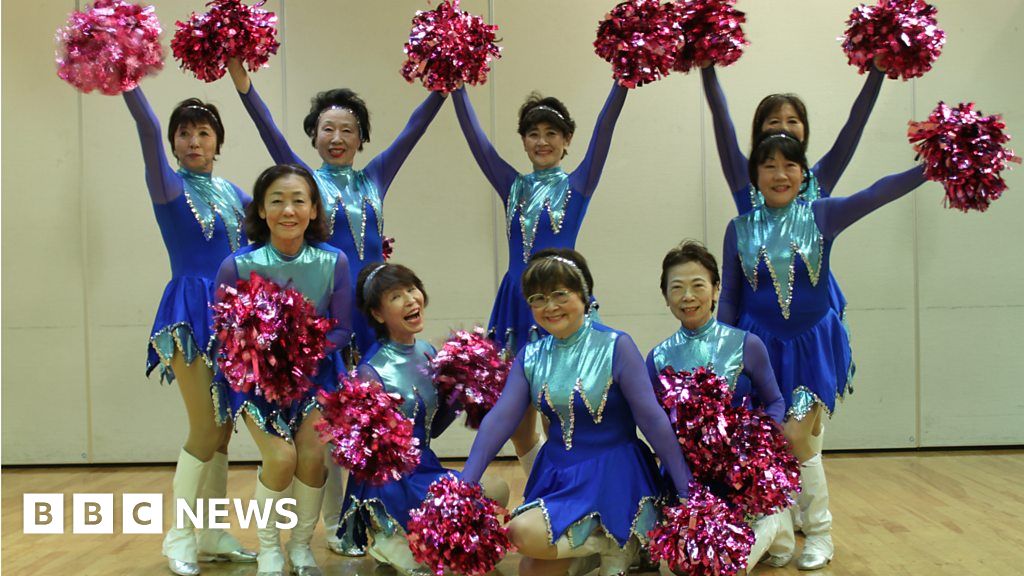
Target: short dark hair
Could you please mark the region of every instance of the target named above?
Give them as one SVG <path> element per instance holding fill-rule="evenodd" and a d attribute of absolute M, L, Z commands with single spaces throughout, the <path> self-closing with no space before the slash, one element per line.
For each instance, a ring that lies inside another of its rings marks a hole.
<path fill-rule="evenodd" d="M 800 164 L 805 182 L 808 177 L 809 168 L 803 146 L 792 133 L 781 131 L 770 131 L 764 133 L 751 152 L 748 163 L 748 174 L 752 186 L 757 189 L 757 182 L 758 166 L 774 156 L 776 152 L 781 152 L 786 159 Z"/>
<path fill-rule="evenodd" d="M 539 251 L 531 256 L 521 278 L 521 285 L 524 296 L 528 297 L 533 294 L 540 293 L 549 293 L 562 286 L 578 294 L 583 301 L 586 309 L 590 309 L 590 302 L 588 296 L 593 294 L 594 281 L 585 258 L 577 251 L 565 248 L 550 248 Z M 581 284 L 580 275 L 569 265 L 557 259 L 565 259 L 574 263 L 581 274 L 586 285 Z"/>
<path fill-rule="evenodd" d="M 533 128 L 541 122 L 545 122 L 553 126 L 561 132 L 564 137 L 570 137 L 575 133 L 576 125 L 564 103 L 553 97 L 545 97 L 537 92 L 531 92 L 519 110 L 518 119 L 518 133 L 522 138 Z"/>
<path fill-rule="evenodd" d="M 671 249 L 665 256 L 662 263 L 662 270 L 660 280 L 660 286 L 663 296 L 667 295 L 668 281 L 668 272 L 673 267 L 691 262 L 697 262 L 709 272 L 713 285 L 717 287 L 720 283 L 720 274 L 717 262 L 713 254 L 711 254 L 703 244 L 695 240 L 688 239 Z"/>
<path fill-rule="evenodd" d="M 380 340 L 389 336 L 386 325 L 377 321 L 371 312 L 381 305 L 384 294 L 397 287 L 416 287 L 423 295 L 424 307 L 429 303 L 428 295 L 420 278 L 409 268 L 403 265 L 379 262 L 366 265 L 359 273 L 356 283 L 356 306 L 365 316 L 368 322 L 374 329 Z M 373 273 L 371 281 L 367 285 L 367 278 Z"/>
<path fill-rule="evenodd" d="M 806 154 L 810 133 L 810 127 L 806 107 L 801 98 L 795 94 L 789 93 L 773 94 L 764 97 L 757 107 L 754 116 L 751 135 L 752 148 L 763 139 L 765 132 L 762 127 L 767 117 L 781 109 L 784 105 L 789 104 L 793 106 L 804 128 L 804 137 L 801 143 Z"/>
<path fill-rule="evenodd" d="M 212 104 L 204 102 L 197 98 L 189 98 L 179 103 L 172 112 L 168 125 L 167 136 L 173 150 L 175 135 L 181 125 L 197 125 L 201 123 L 209 124 L 213 128 L 217 142 L 216 153 L 219 154 L 225 138 L 225 132 L 218 109 Z"/>
<path fill-rule="evenodd" d="M 339 88 L 318 93 L 311 100 L 310 110 L 303 121 L 303 129 L 315 147 L 317 130 L 320 117 L 325 110 L 336 107 L 349 109 L 356 117 L 359 123 L 360 137 L 361 142 L 359 148 L 360 152 L 363 148 L 363 143 L 370 142 L 371 127 L 368 108 L 363 100 L 352 90 L 345 88 Z"/>
<path fill-rule="evenodd" d="M 244 226 L 246 235 L 251 242 L 268 242 L 270 238 L 270 231 L 265 219 L 260 216 L 259 211 L 265 200 L 267 191 L 274 181 L 284 176 L 295 175 L 304 179 L 309 187 L 312 206 L 316 212 L 317 218 L 310 221 L 304 235 L 307 242 L 321 241 L 326 242 L 330 237 L 328 221 L 328 216 L 325 212 L 319 189 L 313 176 L 306 168 L 298 164 L 279 164 L 268 168 L 259 175 L 253 187 L 252 200 L 246 209 Z"/>

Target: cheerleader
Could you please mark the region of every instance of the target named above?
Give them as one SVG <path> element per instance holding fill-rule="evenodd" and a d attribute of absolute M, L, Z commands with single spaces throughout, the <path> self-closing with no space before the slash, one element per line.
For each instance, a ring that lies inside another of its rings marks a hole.
<path fill-rule="evenodd" d="M 318 315 L 337 319 L 337 324 L 326 336 L 336 349 L 324 359 L 313 379 L 315 384 L 303 398 L 286 405 L 270 401 L 255 388 L 246 393 L 231 389 L 228 393 L 232 420 L 243 419 L 260 452 L 262 463 L 256 483 L 255 499 L 261 508 L 273 510 L 275 501 L 290 496 L 295 499 L 296 523 L 286 547 L 292 574 L 299 576 L 321 576 L 309 544 L 320 514 L 326 476 L 322 445 L 313 426 L 321 417 L 316 401 L 317 390 L 335 390 L 337 373 L 345 370 L 339 351 L 351 338 L 351 290 L 347 258 L 340 250 L 324 242 L 329 236 L 316 179 L 304 168 L 293 164 L 272 166 L 262 173 L 254 185 L 253 200 L 245 214 L 246 234 L 256 243 L 237 250 L 223 261 L 217 275 L 217 286 L 235 287 L 239 279 L 248 279 L 253 272 L 280 285 L 294 287 L 314 306 Z M 284 576 L 285 559 L 282 553 L 276 513 L 272 513 L 267 526 L 257 530 L 260 547 L 258 559 L 258 576 Z M 217 383 L 227 390 L 227 385 L 220 374 Z"/>
<path fill-rule="evenodd" d="M 571 249 L 547 249 L 532 255 L 522 276 L 522 289 L 535 320 L 549 335 L 524 346 L 517 355 L 501 398 L 483 421 L 462 474 L 465 480 L 478 482 L 484 469 L 511 435 L 531 402 L 550 419 L 548 439 L 540 449 L 525 488 L 524 504 L 515 510 L 509 527 L 511 540 L 524 557 L 518 572 L 523 575 L 584 574 L 599 557 L 602 575 L 625 573 L 657 519 L 657 502 L 663 486 L 651 451 L 635 434 L 638 425 L 672 476 L 676 493 L 685 501 L 691 476 L 665 411 L 659 406 L 644 367 L 644 360 L 629 335 L 603 325 L 587 314 L 594 282 L 583 256 Z"/>
<path fill-rule="evenodd" d="M 531 255 L 545 248 L 573 248 L 593 193 L 597 187 L 610 148 L 613 131 L 628 91 L 615 83 L 599 116 L 587 152 L 579 166 L 569 174 L 561 168 L 562 159 L 568 155 L 576 126 L 565 105 L 556 98 L 531 94 L 519 110 L 518 132 L 533 170 L 530 174 L 522 174 L 500 157 L 480 126 L 465 89 L 454 91 L 453 98 L 458 120 L 474 157 L 486 177 L 498 194 L 505 208 L 509 255 L 509 267 L 500 284 L 491 313 L 489 327 L 497 343 L 513 356 L 532 340 L 544 334 L 542 326 L 537 326 L 521 291 L 519 280 Z M 529 408 L 511 439 L 525 472 L 529 473 L 540 445 L 536 429 L 536 413 Z"/>
<path fill-rule="evenodd" d="M 809 202 L 797 198 L 810 173 L 801 142 L 789 132 L 767 133 L 753 150 L 749 162 L 749 177 L 765 200 L 762 204 L 729 222 L 724 240 L 723 283 L 718 320 L 758 335 L 765 344 L 780 389 L 787 404 L 786 434 L 801 465 L 802 490 L 809 502 L 803 529 L 807 539 L 796 566 L 807 571 L 827 566 L 833 556 L 827 488 L 820 455 L 810 440 L 820 434 L 823 411 L 831 416 L 837 397 L 845 394 L 851 361 L 848 334 L 836 309 L 831 304 L 827 279 L 830 273 L 830 255 L 833 241 L 843 230 L 872 211 L 910 192 L 925 181 L 921 165 L 881 180 L 865 190 L 844 198 L 823 198 Z"/>
<path fill-rule="evenodd" d="M 173 497 L 195 509 L 196 500 L 226 497 L 228 460 L 227 452 L 232 427 L 217 423 L 225 408 L 224 399 L 212 393 L 212 320 L 209 306 L 213 299 L 213 280 L 221 260 L 247 241 L 240 227 L 248 197 L 234 184 L 211 174 L 226 133 L 216 107 L 193 98 L 181 102 L 171 113 L 167 136 L 179 170 L 171 168 L 162 145 L 160 126 L 140 87 L 122 94 L 136 124 L 143 152 L 146 184 L 170 262 L 171 276 L 158 307 L 149 342 L 146 374 L 159 369 L 161 382 L 177 381 L 188 415 L 189 429 L 187 439 L 179 454 L 173 482 Z M 171 572 L 183 576 L 200 574 L 199 561 L 254 562 L 255 553 L 245 550 L 235 538 L 221 529 L 200 529 L 197 540 L 191 525 L 169 529 L 162 546 Z"/>

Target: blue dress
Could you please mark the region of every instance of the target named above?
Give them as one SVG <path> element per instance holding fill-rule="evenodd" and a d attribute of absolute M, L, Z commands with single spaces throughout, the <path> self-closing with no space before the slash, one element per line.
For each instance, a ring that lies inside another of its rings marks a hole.
<path fill-rule="evenodd" d="M 285 406 L 269 401 L 259 393 L 258 385 L 246 393 L 231 388 L 220 371 L 216 374 L 214 385 L 214 397 L 227 406 L 228 417 L 235 422 L 244 412 L 267 433 L 290 440 L 301 425 L 305 415 L 318 406 L 316 396 L 319 390 L 336 391 L 338 374 L 346 370 L 339 351 L 351 338 L 351 288 L 348 280 L 348 264 L 344 254 L 327 243 L 304 243 L 297 255 L 289 257 L 276 250 L 270 243 L 244 246 L 226 258 L 221 265 L 217 275 L 216 285 L 235 287 L 239 279 L 249 280 L 251 273 L 255 273 L 279 285 L 295 288 L 313 305 L 319 316 L 337 319 L 337 323 L 326 336 L 334 348 L 322 361 L 316 374 L 311 377 L 314 385 L 303 398 Z"/>
<path fill-rule="evenodd" d="M 547 333 L 534 325 L 533 316 L 522 292 L 520 280 L 530 255 L 540 250 L 550 248 L 574 248 L 590 201 L 599 181 L 609 150 L 614 127 L 625 100 L 627 90 L 615 84 L 597 121 L 594 133 L 584 159 L 573 173 L 566 173 L 560 167 L 520 174 L 499 156 L 481 128 L 465 90 L 460 88 L 453 95 L 458 120 L 476 161 L 500 197 L 505 208 L 509 267 L 500 284 L 489 320 L 489 329 L 497 343 L 513 356 L 525 345 Z"/>
<path fill-rule="evenodd" d="M 415 470 L 399 480 L 376 486 L 350 479 L 347 485 L 339 528 L 337 535 L 344 540 L 351 535 L 357 545 L 366 546 L 366 531 L 382 532 L 389 536 L 398 531 L 404 534 L 407 530 L 410 510 L 421 506 L 431 484 L 446 473 L 458 473 L 444 468 L 430 447 L 430 440 L 439 436 L 455 418 L 456 413 L 440 403 L 432 378 L 429 362 L 436 354 L 436 350 L 428 343 L 420 341 L 408 346 L 387 340 L 375 345 L 363 359 L 359 369 L 359 377 L 381 382 L 387 392 L 399 394 L 404 400 L 403 413 L 414 420 L 414 435 L 420 440 L 421 460 Z"/>
<path fill-rule="evenodd" d="M 157 309 L 148 346 L 146 375 L 159 366 L 161 381 L 170 383 L 175 378 L 169 362 L 178 350 L 188 365 L 199 359 L 213 368 L 212 347 L 214 343 L 210 305 L 214 299 L 214 279 L 220 264 L 228 254 L 247 243 L 242 227 L 245 206 L 251 201 L 238 187 L 221 178 L 171 168 L 166 157 L 159 123 L 140 88 L 122 94 L 136 123 L 143 151 L 146 180 L 158 225 L 170 260 L 171 278 L 164 291 Z"/>

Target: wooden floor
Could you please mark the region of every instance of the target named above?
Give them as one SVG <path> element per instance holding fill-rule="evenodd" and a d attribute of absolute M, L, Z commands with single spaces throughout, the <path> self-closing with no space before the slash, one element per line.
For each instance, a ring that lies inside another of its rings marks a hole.
<path fill-rule="evenodd" d="M 826 455 L 826 467 L 830 484 L 836 554 L 833 564 L 818 575 L 947 575 L 951 576 L 1024 574 L 1024 450 L 972 452 Z M 160 554 L 161 535 L 27 535 L 22 532 L 22 495 L 26 492 L 87 492 L 114 493 L 117 515 L 121 493 L 163 491 L 169 499 L 172 467 L 41 468 L 3 470 L 2 475 L 2 570 L 4 575 L 170 575 Z M 325 550 L 321 526 L 313 540 L 320 564 L 327 576 L 393 574 L 390 570 L 378 569 L 370 559 L 343 559 Z M 248 497 L 253 492 L 255 467 L 238 465 L 230 470 L 229 497 Z M 491 469 L 509 480 L 514 494 L 521 494 L 525 478 L 516 463 L 499 461 Z M 255 574 L 255 565 L 203 565 L 204 576 Z M 515 576 L 519 556 L 511 554 L 499 567 L 504 576 Z M 792 564 L 784 569 L 758 568 L 755 573 L 770 576 L 799 573 Z M 234 533 L 247 545 L 255 548 L 255 528 Z M 70 530 L 70 509 L 65 524 Z M 115 532 L 120 530 L 120 520 L 115 522 Z"/>

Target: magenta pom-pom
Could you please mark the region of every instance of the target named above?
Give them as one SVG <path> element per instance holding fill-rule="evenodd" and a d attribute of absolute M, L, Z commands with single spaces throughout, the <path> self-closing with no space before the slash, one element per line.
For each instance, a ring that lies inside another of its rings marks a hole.
<path fill-rule="evenodd" d="M 745 14 L 734 7 L 736 0 L 676 0 L 664 6 L 670 18 L 683 38 L 675 55 L 673 70 L 683 72 L 709 64 L 723 67 L 732 64 L 742 56 L 744 47 L 749 44 L 741 26 L 746 20 Z"/>
<path fill-rule="evenodd" d="M 729 451 L 726 412 L 730 405 L 732 394 L 725 379 L 717 377 L 714 372 L 701 367 L 692 372 L 676 372 L 668 366 L 659 375 L 661 386 L 656 393 L 676 432 L 679 442 L 695 476 L 703 480 L 719 478 L 723 472 Z"/>
<path fill-rule="evenodd" d="M 922 76 L 929 71 L 941 53 L 945 40 L 945 33 L 938 25 L 935 18 L 936 8 L 923 0 L 879 0 L 878 4 L 871 6 L 862 4 L 854 8 L 847 22 L 848 27 L 842 39 L 842 47 L 848 58 L 850 64 L 856 66 L 862 74 L 875 64 L 891 78 L 901 78 L 905 80 Z"/>
<path fill-rule="evenodd" d="M 484 417 L 497 401 L 504 387 L 511 364 L 495 343 L 487 337 L 483 328 L 477 327 L 472 332 L 463 330 L 453 332 L 445 344 L 432 361 L 434 381 L 444 403 L 457 410 L 465 409 L 467 415 L 467 427 L 478 429 Z"/>
<path fill-rule="evenodd" d="M 594 44 L 596 55 L 612 64 L 613 76 L 620 85 L 627 88 L 634 88 L 657 80 L 669 74 L 675 61 L 675 55 L 679 48 L 681 36 L 673 24 L 671 11 L 662 6 L 659 0 L 627 0 L 614 7 L 599 24 Z"/>
<path fill-rule="evenodd" d="M 56 31 L 57 50 L 56 59 L 58 76 L 82 92 L 87 93 L 97 90 L 107 95 L 113 95 L 134 89 L 144 76 L 158 72 L 163 66 L 163 51 L 159 37 L 162 31 L 153 6 L 142 6 L 120 0 L 97 0 L 88 10 L 72 12 L 66 24 Z"/>
<path fill-rule="evenodd" d="M 741 407 L 727 409 L 726 416 L 728 429 L 730 453 L 722 482 L 729 488 L 727 499 L 748 515 L 772 514 L 793 504 L 792 495 L 800 490 L 800 470 L 798 461 L 793 455 L 780 427 L 761 411 L 753 411 Z"/>
<path fill-rule="evenodd" d="M 213 306 L 214 329 L 220 342 L 220 351 L 217 361 L 223 375 L 233 389 L 245 393 L 254 390 L 270 402 L 285 406 L 304 397 L 314 385 L 310 378 L 316 375 L 320 364 L 332 346 L 326 335 L 337 321 L 318 316 L 312 304 L 293 288 L 283 288 L 253 272 L 248 280 L 239 280 L 236 287 L 222 287 L 219 302 Z"/>
<path fill-rule="evenodd" d="M 438 479 L 431 486 L 420 508 L 410 511 L 408 526 L 409 545 L 415 559 L 426 565 L 439 576 L 447 572 L 477 576 L 491 572 L 505 555 L 514 550 L 502 521 L 507 521 L 508 512 L 496 502 L 484 496 L 481 485 L 467 482 L 449 474 Z"/>
<path fill-rule="evenodd" d="M 730 507 L 701 484 L 691 481 L 689 500 L 683 505 L 663 508 L 663 521 L 648 533 L 650 558 L 656 562 L 665 560 L 671 569 L 692 576 L 732 576 L 744 569 L 754 541 L 753 531 L 746 523 L 741 512 Z"/>
<path fill-rule="evenodd" d="M 443 0 L 434 10 L 418 11 L 413 20 L 409 38 L 403 49 L 407 57 L 401 69 L 402 76 L 411 84 L 418 78 L 427 89 L 447 94 L 466 84 L 475 85 L 484 83 L 490 70 L 490 62 L 501 56 L 501 49 L 496 43 L 497 26 L 489 25 L 480 17 L 459 9 L 459 0 Z"/>
<path fill-rule="evenodd" d="M 332 443 L 332 457 L 341 466 L 351 471 L 352 477 L 358 481 L 375 485 L 381 485 L 401 478 L 414 470 L 420 463 L 419 441 L 414 435 L 414 421 L 402 413 L 403 399 L 396 394 L 387 393 L 380 382 L 341 375 L 338 390 L 329 393 L 322 391 L 317 395 L 323 419 L 315 425 L 322 441 Z"/>
<path fill-rule="evenodd" d="M 192 13 L 186 22 L 176 21 L 177 29 L 171 42 L 172 51 L 182 68 L 189 70 L 200 80 L 210 83 L 224 76 L 229 58 L 237 58 L 245 64 L 250 71 L 265 67 L 271 55 L 276 54 L 279 44 L 277 40 L 276 15 L 261 8 L 265 0 L 260 1 L 251 6 L 244 4 L 239 0 L 215 0 L 207 4 L 210 10 L 201 14 Z"/>
<path fill-rule="evenodd" d="M 993 200 L 997 200 L 1007 187 L 1001 173 L 1010 162 L 1021 163 L 1021 158 L 1004 145 L 1011 139 L 1004 131 L 1005 124 L 999 115 L 984 116 L 976 110 L 973 103 L 961 103 L 952 109 L 941 101 L 926 120 L 909 123 L 908 138 L 923 161 L 927 179 L 942 183 L 946 191 L 945 202 L 947 206 L 966 212 L 970 210 L 985 211 Z"/>

